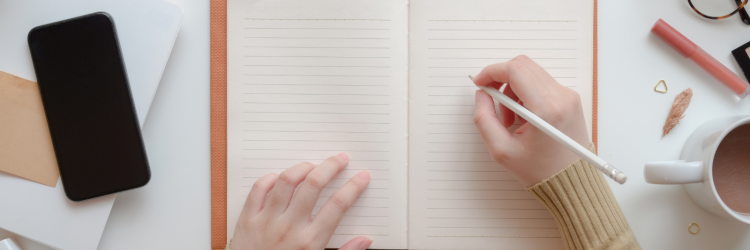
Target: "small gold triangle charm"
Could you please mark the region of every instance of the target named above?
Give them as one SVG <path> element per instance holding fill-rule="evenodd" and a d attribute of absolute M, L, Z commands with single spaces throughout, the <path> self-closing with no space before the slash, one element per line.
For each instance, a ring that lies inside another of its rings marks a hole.
<path fill-rule="evenodd" d="M 666 82 L 663 79 L 659 81 L 654 88 L 654 91 L 662 93 L 667 93 L 668 89 Z M 659 89 L 658 88 L 661 83 L 664 87 L 664 89 L 663 90 Z"/>

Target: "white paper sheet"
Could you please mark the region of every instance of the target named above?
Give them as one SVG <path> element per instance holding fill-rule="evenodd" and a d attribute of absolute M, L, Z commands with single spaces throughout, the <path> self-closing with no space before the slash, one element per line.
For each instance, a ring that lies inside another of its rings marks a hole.
<path fill-rule="evenodd" d="M 409 168 L 410 201 L 409 246 L 414 249 L 563 249 L 557 226 L 550 213 L 506 171 L 492 160 L 472 120 L 475 105 L 474 94 L 476 89 L 466 75 L 476 75 L 486 65 L 509 60 L 525 53 L 550 72 L 558 82 L 580 92 L 589 129 L 591 132 L 593 2 L 589 0 L 569 1 L 436 1 L 412 0 L 410 6 L 410 117 Z"/>
<path fill-rule="evenodd" d="M 374 239 L 373 248 L 406 248 L 407 180 L 407 3 L 403 1 L 263 1 L 256 3 L 238 0 L 229 2 L 228 29 L 228 236 L 232 237 L 235 224 L 247 194 L 256 180 L 268 173 L 278 173 L 300 162 L 307 161 L 318 163 L 330 156 L 346 151 L 350 157 L 350 165 L 329 184 L 322 193 L 314 213 L 318 211 L 327 199 L 352 176 L 365 169 L 371 172 L 371 183 L 345 216 L 327 247 L 339 247 L 352 238 L 363 235 Z"/>

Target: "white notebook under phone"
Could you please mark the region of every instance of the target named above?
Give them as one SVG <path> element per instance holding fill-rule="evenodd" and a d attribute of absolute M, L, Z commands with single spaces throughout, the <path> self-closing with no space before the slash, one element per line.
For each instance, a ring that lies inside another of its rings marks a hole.
<path fill-rule="evenodd" d="M 396 0 L 381 1 L 305 0 L 268 1 L 228 0 L 228 237 L 232 236 L 237 218 L 253 182 L 267 173 L 278 173 L 302 160 L 317 163 L 342 151 L 350 154 L 350 165 L 323 190 L 314 214 L 338 187 L 359 171 L 368 169 L 372 177 L 369 186 L 345 215 L 328 246 L 334 248 L 357 236 L 371 237 L 374 249 L 563 249 L 556 223 L 550 213 L 500 166 L 491 159 L 472 121 L 475 87 L 465 76 L 477 74 L 485 65 L 509 60 L 520 54 L 528 55 L 548 71 L 559 83 L 580 92 L 589 131 L 591 131 L 593 87 L 593 0 L 541 1 L 510 0 L 506 1 Z"/>
<path fill-rule="evenodd" d="M 45 24 L 99 11 L 108 12 L 114 20 L 135 106 L 140 124 L 144 124 L 151 104 L 170 54 L 182 20 L 182 10 L 177 4 L 163 0 L 131 0 L 127 1 L 107 0 L 75 0 L 65 1 L 43 0 L 25 0 L 21 1 L 0 1 L 0 66 L 1 70 L 36 82 L 34 70 L 28 48 L 27 35 L 32 28 Z M 55 188 L 50 187 L 0 172 L 0 228 L 57 249 L 95 250 L 98 245 L 116 196 L 110 195 L 80 202 L 72 202 L 65 195 L 62 184 L 59 180 Z"/>

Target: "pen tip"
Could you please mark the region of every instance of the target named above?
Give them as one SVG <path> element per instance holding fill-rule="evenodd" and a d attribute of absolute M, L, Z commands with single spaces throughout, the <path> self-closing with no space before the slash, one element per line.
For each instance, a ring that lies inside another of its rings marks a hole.
<path fill-rule="evenodd" d="M 470 75 L 467 76 L 473 81 L 473 77 Z"/>

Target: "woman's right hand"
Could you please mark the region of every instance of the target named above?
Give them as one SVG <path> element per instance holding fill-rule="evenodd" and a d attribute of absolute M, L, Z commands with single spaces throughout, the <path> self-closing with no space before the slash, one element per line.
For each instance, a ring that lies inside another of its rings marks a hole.
<path fill-rule="evenodd" d="M 513 124 L 516 114 L 501 104 L 498 117 L 492 98 L 486 93 L 480 90 L 476 92 L 476 106 L 474 120 L 494 160 L 505 167 L 526 187 L 532 186 L 556 174 L 579 158 L 576 154 L 569 150 L 537 128 L 521 119 L 522 125 L 512 133 L 507 128 Z M 504 83 L 508 85 L 503 92 L 508 96 L 517 101 L 538 116 L 583 146 L 588 148 L 590 143 L 579 95 L 576 91 L 561 85 L 547 72 L 530 58 L 522 55 L 509 61 L 488 66 L 473 78 L 475 84 L 481 86 L 492 86 L 499 89 Z"/>

